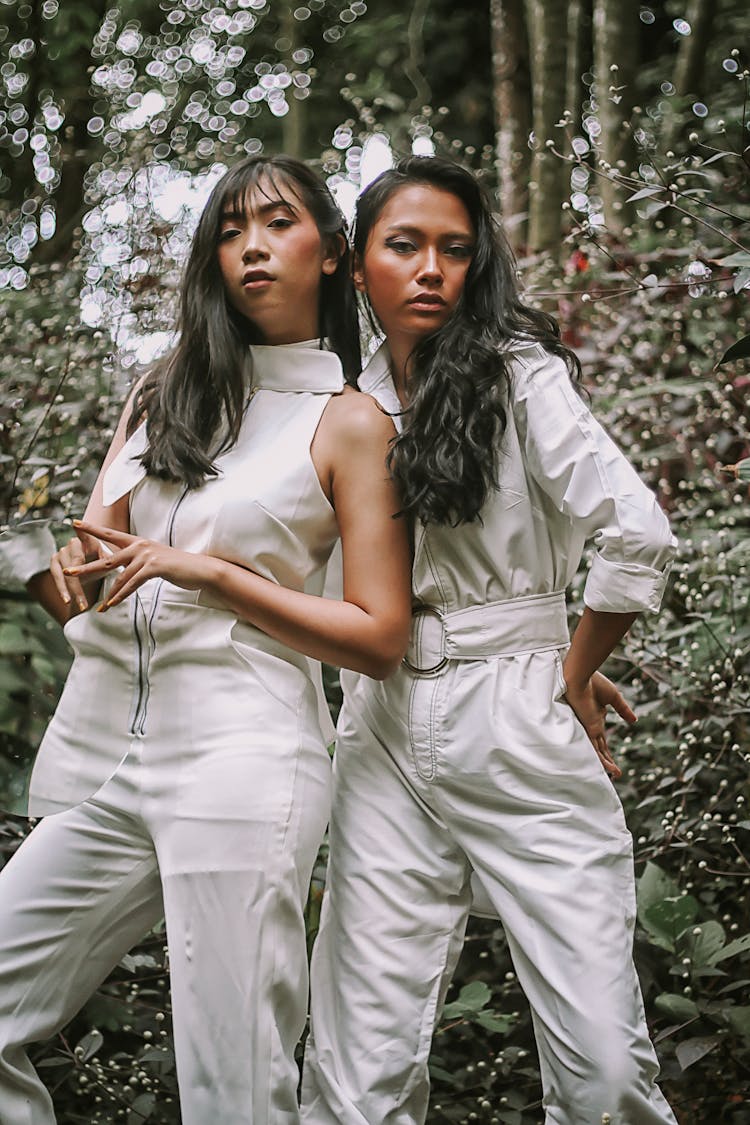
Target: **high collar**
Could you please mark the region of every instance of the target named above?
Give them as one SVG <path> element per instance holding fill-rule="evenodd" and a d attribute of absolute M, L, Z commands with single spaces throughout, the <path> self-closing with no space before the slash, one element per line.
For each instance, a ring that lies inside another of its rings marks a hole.
<path fill-rule="evenodd" d="M 401 404 L 396 391 L 391 370 L 391 355 L 384 341 L 365 366 L 358 380 L 359 389 L 363 392 L 371 395 L 392 418 L 396 429 L 400 432 L 403 426 L 403 418 L 404 408 Z"/>
<path fill-rule="evenodd" d="M 292 344 L 280 345 L 252 345 L 249 349 L 251 360 L 251 384 L 253 388 L 282 392 L 330 394 L 340 392 L 345 384 L 340 360 L 336 354 L 322 348 L 320 340 L 310 340 Z"/>
<path fill-rule="evenodd" d="M 340 359 L 332 352 L 321 349 L 319 339 L 288 345 L 250 346 L 252 388 L 290 393 L 313 393 L 328 394 L 340 392 L 345 384 Z M 147 448 L 146 424 L 142 423 L 133 433 L 110 464 L 103 480 L 103 503 L 109 506 L 133 488 L 147 474 L 141 459 Z"/>

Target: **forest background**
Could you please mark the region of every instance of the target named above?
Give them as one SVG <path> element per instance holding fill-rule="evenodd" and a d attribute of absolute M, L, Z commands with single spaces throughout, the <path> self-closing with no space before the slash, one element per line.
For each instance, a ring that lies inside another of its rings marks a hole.
<path fill-rule="evenodd" d="M 598 0 L 412 0 L 306 0 L 305 5 L 261 0 L 0 0 L 0 293 L 0 519 L 10 540 L 26 520 L 47 520 L 59 540 L 70 533 L 65 521 L 82 511 L 122 401 L 140 361 L 169 340 L 179 271 L 200 201 L 224 166 L 246 153 L 284 150 L 316 162 L 345 202 L 351 203 L 364 168 L 392 148 L 448 154 L 474 168 L 492 190 L 514 246 L 529 300 L 553 312 L 581 357 L 593 409 L 658 493 L 681 541 L 662 615 L 639 623 L 608 666 L 640 716 L 636 731 L 612 735 L 625 774 L 618 786 L 634 836 L 639 884 L 636 954 L 666 1090 L 682 1125 L 750 1124 L 750 817 L 747 787 L 750 626 L 748 579 L 750 506 L 746 481 L 720 469 L 747 456 L 749 229 L 748 11 L 745 0 L 664 0 L 659 4 Z M 61 1124 L 178 1122 L 163 931 L 157 929 L 124 961 L 72 1024 L 33 1055 L 54 1094 Z M 432 1123 L 481 1121 L 525 1125 L 541 1121 L 539 1078 L 530 1020 L 499 926 L 475 919 L 432 1052 Z M 0 590 L 0 788 L 12 808 L 71 659 L 61 633 L 9 578 Z M 25 819 L 0 817 L 0 851 L 6 859 L 29 829 Z M 322 854 L 308 911 L 312 939 L 325 875 Z M 571 591 L 571 616 L 581 608 L 580 580 Z M 327 677 L 334 707 L 337 678 Z"/>

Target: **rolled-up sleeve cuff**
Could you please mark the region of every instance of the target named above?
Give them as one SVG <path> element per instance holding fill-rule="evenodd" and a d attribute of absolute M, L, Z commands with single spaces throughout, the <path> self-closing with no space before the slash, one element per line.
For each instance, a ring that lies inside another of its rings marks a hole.
<path fill-rule="evenodd" d="M 603 612 L 625 613 L 634 612 L 659 612 L 671 564 L 660 570 L 640 564 L 611 562 L 600 555 L 595 555 L 587 579 L 584 592 L 584 603 L 592 610 Z"/>
<path fill-rule="evenodd" d="M 49 521 L 30 521 L 12 528 L 0 534 L 0 582 L 5 586 L 22 586 L 36 574 L 48 569 L 51 557 L 58 548 L 49 525 Z"/>

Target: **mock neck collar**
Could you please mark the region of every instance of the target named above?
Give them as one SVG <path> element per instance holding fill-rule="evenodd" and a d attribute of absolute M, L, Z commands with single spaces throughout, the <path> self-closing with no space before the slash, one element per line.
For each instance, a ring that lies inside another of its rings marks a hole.
<path fill-rule="evenodd" d="M 336 354 L 321 347 L 321 341 L 316 339 L 292 344 L 280 345 L 251 345 L 249 349 L 252 364 L 251 375 L 251 384 L 254 389 L 263 389 L 284 392 L 302 392 L 328 394 L 340 392 L 345 384 L 340 360 Z"/>

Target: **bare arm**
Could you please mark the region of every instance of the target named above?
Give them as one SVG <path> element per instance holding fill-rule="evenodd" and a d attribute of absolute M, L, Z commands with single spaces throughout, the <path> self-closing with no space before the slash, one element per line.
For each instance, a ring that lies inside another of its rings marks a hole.
<path fill-rule="evenodd" d="M 330 401 L 320 425 L 311 451 L 322 483 L 334 506 L 342 539 L 345 599 L 337 601 L 284 588 L 237 565 L 210 556 L 191 553 L 87 523 L 80 529 L 108 542 L 116 552 L 111 558 L 74 568 L 77 575 L 101 575 L 118 566 L 125 568 L 110 591 L 107 607 L 118 603 L 150 578 L 158 575 L 187 589 L 205 589 L 235 613 L 283 643 L 314 658 L 382 678 L 394 670 L 406 649 L 411 617 L 410 583 L 411 557 L 405 520 L 394 517 L 401 506 L 384 464 L 393 426 L 368 397 L 352 393 Z"/>

